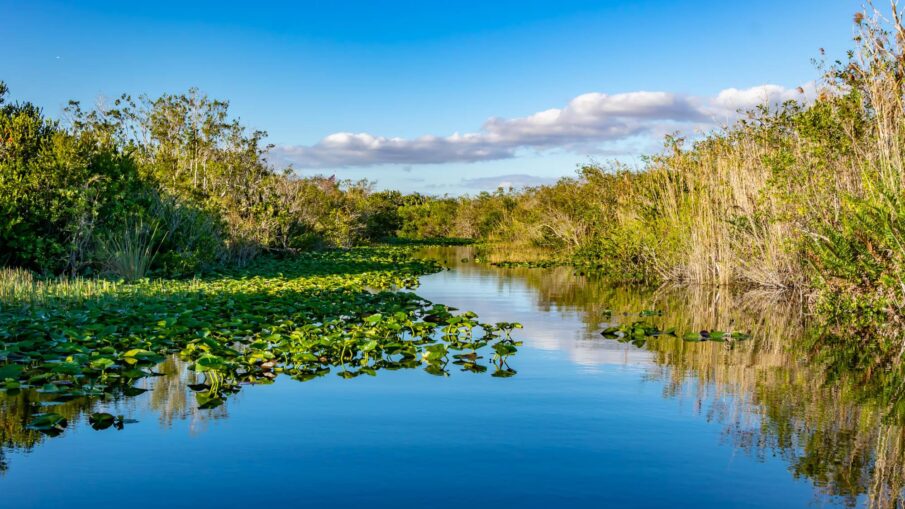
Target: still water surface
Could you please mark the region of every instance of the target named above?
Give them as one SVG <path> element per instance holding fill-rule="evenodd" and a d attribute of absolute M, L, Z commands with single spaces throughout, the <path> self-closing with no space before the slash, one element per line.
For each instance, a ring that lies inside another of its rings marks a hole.
<path fill-rule="evenodd" d="M 737 295 L 684 290 L 650 292 L 616 289 L 567 269 L 502 269 L 471 263 L 471 248 L 430 248 L 422 254 L 443 260 L 452 270 L 424 277 L 417 293 L 432 301 L 475 311 L 484 322 L 519 321 L 526 327 L 516 333 L 525 344 L 509 363 L 519 374 L 506 379 L 452 370 L 450 377 L 434 377 L 420 370 L 381 371 L 377 376 L 347 380 L 333 375 L 302 383 L 280 376 L 274 385 L 246 387 L 216 410 L 200 410 L 184 383 L 189 374 L 181 362 L 171 358 L 160 369 L 169 375 L 145 382 L 150 392 L 116 404 L 67 403 L 138 419 L 121 431 L 92 431 L 85 418 L 75 419 L 60 437 L 15 439 L 16 404 L 3 406 L 0 508 L 197 507 L 566 507 L 736 508 L 747 507 L 894 507 L 903 485 L 903 428 L 883 422 L 879 411 L 847 401 L 843 390 L 825 383 L 793 347 L 802 333 L 796 305 L 773 295 Z M 665 312 L 655 320 L 690 330 L 733 327 L 752 330 L 756 339 L 734 346 L 661 338 L 638 347 L 601 338 L 600 329 L 622 313 L 655 308 Z"/>

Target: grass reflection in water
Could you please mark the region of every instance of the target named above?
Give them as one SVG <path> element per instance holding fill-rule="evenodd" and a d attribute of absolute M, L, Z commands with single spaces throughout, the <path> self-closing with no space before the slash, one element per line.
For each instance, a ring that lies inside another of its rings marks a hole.
<path fill-rule="evenodd" d="M 895 354 L 865 348 L 862 338 L 837 337 L 808 319 L 800 296 L 781 292 L 738 290 L 700 287 L 616 288 L 602 278 L 567 267 L 494 267 L 487 263 L 497 259 L 543 259 L 535 252 L 522 257 L 507 253 L 496 255 L 487 249 L 460 248 L 455 252 L 433 250 L 425 253 L 470 274 L 496 272 L 500 280 L 516 280 L 530 288 L 539 310 L 568 310 L 583 317 L 586 344 L 607 341 L 600 332 L 642 320 L 660 332 L 674 329 L 675 334 L 649 335 L 636 342 L 654 361 L 645 376 L 664 385 L 663 397 L 691 403 L 700 416 L 723 425 L 725 438 L 740 450 L 762 460 L 773 455 L 783 458 L 795 478 L 808 479 L 822 495 L 840 497 L 846 505 L 856 506 L 862 496 L 872 508 L 902 507 L 905 502 L 905 411 L 903 405 L 905 373 Z M 686 341 L 687 332 L 700 337 L 700 331 L 742 331 L 752 339 L 741 341 Z"/>

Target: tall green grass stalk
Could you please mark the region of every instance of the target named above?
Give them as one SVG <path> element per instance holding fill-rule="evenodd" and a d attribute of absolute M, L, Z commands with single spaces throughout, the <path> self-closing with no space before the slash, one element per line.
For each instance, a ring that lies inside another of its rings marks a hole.
<path fill-rule="evenodd" d="M 119 231 L 106 237 L 102 242 L 101 248 L 102 264 L 107 271 L 117 276 L 130 281 L 146 277 L 163 240 L 158 235 L 158 227 L 156 223 L 150 225 L 140 218 L 130 218 Z"/>

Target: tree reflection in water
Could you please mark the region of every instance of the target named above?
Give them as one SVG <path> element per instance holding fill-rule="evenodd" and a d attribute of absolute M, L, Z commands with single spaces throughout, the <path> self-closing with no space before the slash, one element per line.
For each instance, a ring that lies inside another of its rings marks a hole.
<path fill-rule="evenodd" d="M 690 404 L 702 418 L 721 424 L 727 442 L 752 457 L 763 459 L 774 456 L 784 459 L 793 477 L 810 480 L 819 495 L 839 497 L 851 506 L 865 496 L 870 506 L 881 509 L 905 506 L 905 414 L 902 410 L 902 372 L 896 360 L 872 353 L 876 365 L 867 364 L 860 343 L 825 337 L 809 324 L 800 299 L 788 294 L 691 288 L 629 289 L 614 287 L 596 277 L 577 275 L 569 267 L 500 269 L 473 263 L 474 249 L 448 249 L 424 251 L 426 255 L 441 259 L 465 274 L 492 273 L 500 285 L 520 284 L 529 287 L 539 310 L 562 309 L 581 315 L 584 325 L 582 340 L 594 345 L 607 341 L 598 334 L 604 325 L 632 318 L 621 314 L 648 309 L 662 310 L 662 314 L 648 319 L 661 327 L 675 326 L 680 330 L 751 330 L 754 340 L 733 343 L 687 342 L 679 338 L 663 336 L 647 341 L 642 348 L 652 360 L 644 377 L 664 385 L 663 397 Z M 145 404 L 156 411 L 163 427 L 187 419 L 192 431 L 201 431 L 210 419 L 227 418 L 227 405 L 202 411 L 187 385 L 200 382 L 199 375 L 188 369 L 188 363 L 171 356 L 156 369 L 162 375 L 141 381 L 148 392 L 136 398 L 120 396 L 105 402 L 80 399 L 56 402 L 50 408 L 75 423 L 97 410 L 127 414 L 131 406 Z M 0 471 L 5 469 L 4 451 L 33 449 L 44 436 L 25 427 L 34 414 L 44 411 L 52 396 L 27 391 L 0 397 Z M 525 337 L 531 337 L 530 324 L 526 324 Z"/>
<path fill-rule="evenodd" d="M 905 506 L 905 415 L 903 401 L 905 372 L 896 358 L 866 351 L 860 339 L 851 341 L 822 333 L 808 320 L 801 296 L 783 292 L 730 290 L 697 287 L 645 289 L 613 287 L 603 278 L 579 274 L 569 267 L 497 269 L 472 262 L 475 256 L 482 260 L 513 259 L 512 253 L 496 254 L 489 249 L 458 248 L 455 252 L 427 249 L 426 254 L 466 272 L 497 271 L 501 282 L 516 280 L 530 287 L 540 309 L 568 310 L 582 315 L 589 342 L 606 341 L 597 334 L 604 325 L 633 318 L 622 315 L 656 308 L 663 315 L 646 318 L 662 328 L 675 327 L 681 331 L 718 330 L 751 330 L 754 340 L 734 343 L 688 342 L 676 337 L 662 336 L 643 344 L 655 361 L 645 374 L 649 379 L 664 382 L 664 397 L 690 401 L 698 415 L 724 426 L 724 436 L 739 450 L 757 458 L 782 457 L 794 478 L 807 478 L 821 495 L 839 497 L 849 506 L 857 505 L 859 496 L 866 496 L 870 507 L 882 509 Z M 537 252 L 515 258 L 536 259 Z"/>
<path fill-rule="evenodd" d="M 164 375 L 148 382 L 150 386 L 149 395 L 149 406 L 158 413 L 161 425 L 169 427 L 177 420 L 189 420 L 191 432 L 196 433 L 205 430 L 205 425 L 209 420 L 220 419 L 228 417 L 227 404 L 200 412 L 198 401 L 189 390 L 188 385 L 202 383 L 203 376 L 189 369 L 191 363 L 180 359 L 176 356 L 170 356 L 157 369 Z M 239 397 L 238 393 L 231 398 Z"/>
<path fill-rule="evenodd" d="M 170 427 L 176 420 L 188 420 L 191 432 L 202 432 L 207 421 L 228 417 L 227 405 L 200 411 L 196 398 L 192 395 L 188 385 L 200 381 L 200 376 L 187 368 L 192 364 L 173 355 L 157 366 L 158 376 L 140 380 L 135 387 L 148 390 L 137 398 L 116 394 L 106 401 L 81 397 L 69 400 L 53 395 L 42 394 L 35 390 L 25 390 L 12 394 L 0 393 L 0 475 L 9 468 L 5 455 L 10 450 L 30 451 L 48 437 L 44 433 L 27 427 L 36 414 L 51 411 L 61 415 L 69 421 L 69 426 L 87 419 L 93 412 L 106 412 L 116 415 L 133 415 L 139 406 L 146 405 L 159 414 L 161 426 Z"/>

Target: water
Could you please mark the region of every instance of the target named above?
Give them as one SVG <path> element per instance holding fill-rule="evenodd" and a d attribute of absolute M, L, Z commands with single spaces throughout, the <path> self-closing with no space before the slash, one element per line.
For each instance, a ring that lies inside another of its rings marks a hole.
<path fill-rule="evenodd" d="M 150 392 L 100 409 L 139 420 L 122 430 L 93 431 L 84 418 L 75 420 L 59 438 L 14 435 L 16 411 L 8 404 L 0 418 L 5 473 L 0 476 L 0 507 L 21 508 L 72 507 L 247 507 L 276 505 L 294 507 L 560 507 L 568 505 L 595 507 L 892 507 L 902 488 L 905 437 L 900 426 L 883 422 L 881 410 L 849 400 L 844 387 L 827 383 L 793 346 L 804 334 L 795 304 L 771 295 L 738 295 L 685 290 L 647 292 L 617 289 L 565 269 L 497 269 L 468 262 L 475 254 L 468 248 L 429 249 L 423 253 L 453 266 L 452 270 L 424 277 L 417 293 L 432 301 L 478 312 L 483 321 L 519 321 L 526 327 L 517 333 L 525 344 L 509 363 L 519 374 L 508 379 L 455 371 L 445 379 L 417 370 L 382 371 L 376 376 L 347 380 L 332 375 L 301 384 L 281 376 L 274 385 L 246 387 L 219 409 L 199 410 L 185 384 L 186 367 L 173 358 L 161 368 L 168 376 L 145 382 Z M 656 320 L 687 328 L 751 328 L 757 339 L 730 348 L 718 343 L 693 344 L 666 338 L 638 347 L 601 338 L 599 331 L 605 322 L 625 319 L 620 313 L 651 308 L 665 310 Z M 88 409 L 91 403 L 74 401 L 69 410 Z"/>

